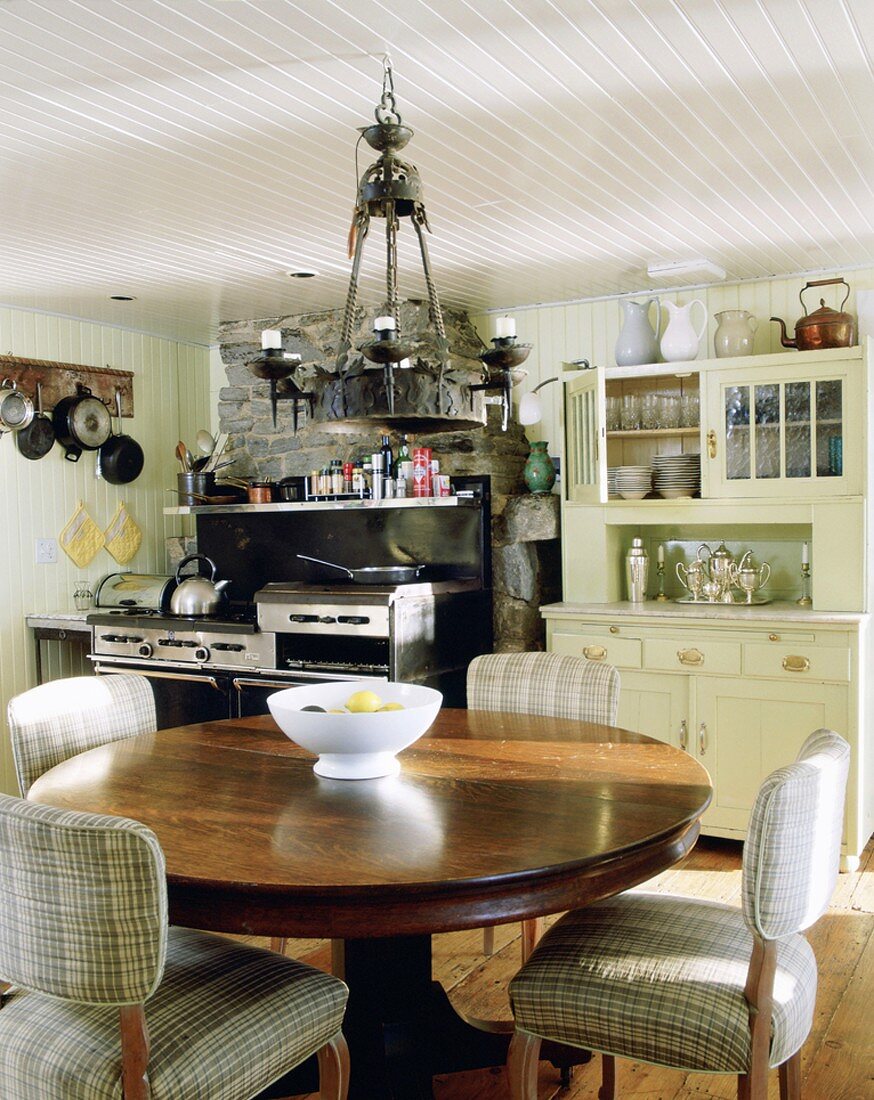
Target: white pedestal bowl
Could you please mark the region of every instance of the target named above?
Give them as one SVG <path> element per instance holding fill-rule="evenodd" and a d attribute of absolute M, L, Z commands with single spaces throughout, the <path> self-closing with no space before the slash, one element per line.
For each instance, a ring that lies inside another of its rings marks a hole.
<path fill-rule="evenodd" d="M 346 681 L 284 689 L 269 696 L 267 702 L 271 715 L 288 738 L 319 757 L 313 769 L 320 776 L 337 779 L 365 779 L 398 774 L 401 766 L 395 755 L 422 736 L 432 724 L 442 704 L 442 694 L 437 690 L 419 685 L 385 681 Z M 359 691 L 372 691 L 385 703 L 400 703 L 404 709 L 358 713 L 325 713 L 302 709 L 311 706 L 318 706 L 329 710 L 343 707 L 350 696 Z"/>

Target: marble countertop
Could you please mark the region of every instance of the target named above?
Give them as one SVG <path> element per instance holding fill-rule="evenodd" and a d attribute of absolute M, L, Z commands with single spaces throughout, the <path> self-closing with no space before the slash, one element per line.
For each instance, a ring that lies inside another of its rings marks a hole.
<path fill-rule="evenodd" d="M 777 601 L 767 604 L 748 606 L 741 604 L 684 604 L 671 601 L 661 602 L 649 600 L 644 603 L 619 602 L 607 603 L 586 603 L 558 602 L 540 606 L 541 614 L 547 618 L 557 618 L 595 615 L 636 618 L 670 618 L 680 620 L 715 620 L 758 623 L 771 619 L 814 624 L 857 624 L 868 616 L 859 612 L 819 611 L 811 608 L 799 607 L 796 603 Z"/>
<path fill-rule="evenodd" d="M 36 612 L 27 614 L 25 620 L 27 627 L 36 628 L 79 631 L 87 630 L 86 618 L 91 611 L 80 611 L 72 610 L 68 611 Z"/>

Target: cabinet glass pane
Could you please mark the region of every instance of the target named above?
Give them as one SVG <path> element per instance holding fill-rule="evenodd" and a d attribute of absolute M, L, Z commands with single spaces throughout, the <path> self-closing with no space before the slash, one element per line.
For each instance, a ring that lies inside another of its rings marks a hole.
<path fill-rule="evenodd" d="M 816 459 L 817 477 L 842 477 L 843 469 L 842 443 L 843 439 L 842 392 L 842 383 L 839 379 L 816 382 Z"/>
<path fill-rule="evenodd" d="M 726 453 L 726 477 L 731 480 L 748 479 L 751 475 L 750 436 L 750 390 L 748 386 L 730 386 L 725 389 L 724 398 Z"/>
<path fill-rule="evenodd" d="M 786 383 L 784 393 L 786 430 L 785 449 L 785 470 L 787 478 L 805 478 L 811 476 L 812 435 L 811 426 L 811 385 L 807 382 Z"/>
<path fill-rule="evenodd" d="M 780 388 L 778 384 L 754 386 L 755 400 L 755 475 L 757 479 L 780 478 L 781 441 Z"/>
<path fill-rule="evenodd" d="M 595 395 L 590 389 L 571 395 L 570 408 L 570 415 L 574 445 L 571 455 L 573 463 L 572 476 L 574 485 L 593 485 L 597 479 L 597 463 L 595 459 L 595 445 L 597 428 Z"/>

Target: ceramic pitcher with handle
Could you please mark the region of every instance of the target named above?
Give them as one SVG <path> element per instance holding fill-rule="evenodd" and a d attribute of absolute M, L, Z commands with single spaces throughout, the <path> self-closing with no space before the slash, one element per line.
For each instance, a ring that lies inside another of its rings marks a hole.
<path fill-rule="evenodd" d="M 618 366 L 628 366 L 655 363 L 658 358 L 658 340 L 660 329 L 660 318 L 659 298 L 653 297 L 644 302 L 625 300 L 619 301 L 623 311 L 623 324 L 615 346 L 615 358 Z M 656 328 L 654 332 L 649 320 L 649 308 L 654 302 L 656 306 Z"/>
<path fill-rule="evenodd" d="M 661 351 L 663 359 L 667 362 L 690 360 L 697 358 L 699 350 L 699 343 L 707 324 L 707 311 L 703 300 L 696 299 L 684 305 L 678 305 L 666 300 L 664 304 L 668 311 L 668 323 L 661 340 Z M 700 327 L 696 332 L 691 320 L 691 312 L 695 305 L 700 306 L 703 315 Z"/>

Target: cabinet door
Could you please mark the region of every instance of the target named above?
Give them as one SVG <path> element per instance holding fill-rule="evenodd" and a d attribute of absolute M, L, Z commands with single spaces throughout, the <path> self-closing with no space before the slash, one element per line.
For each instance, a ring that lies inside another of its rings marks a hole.
<path fill-rule="evenodd" d="M 804 740 L 820 726 L 845 731 L 848 719 L 848 689 L 838 685 L 795 683 L 699 677 L 696 682 L 696 712 L 693 750 L 699 761 L 709 772 L 714 788 L 713 802 L 703 819 L 703 826 L 745 833 L 751 809 L 761 781 L 772 771 L 793 762 Z"/>
<path fill-rule="evenodd" d="M 564 471 L 566 500 L 576 503 L 596 503 L 606 498 L 605 393 L 603 370 L 596 369 L 579 374 L 565 383 L 564 419 L 565 453 Z"/>
<path fill-rule="evenodd" d="M 659 673 L 633 672 L 621 669 L 620 699 L 617 722 L 620 727 L 645 734 L 683 749 L 690 749 L 689 677 L 683 676 L 672 676 Z"/>
<path fill-rule="evenodd" d="M 861 490 L 861 461 L 862 399 L 859 364 L 854 362 L 855 374 L 847 371 L 841 361 L 820 367 L 811 366 L 803 376 L 771 374 L 762 369 L 711 372 L 707 378 L 707 415 L 705 450 L 710 496 L 754 497 L 775 496 L 815 497 L 858 494 Z"/>

